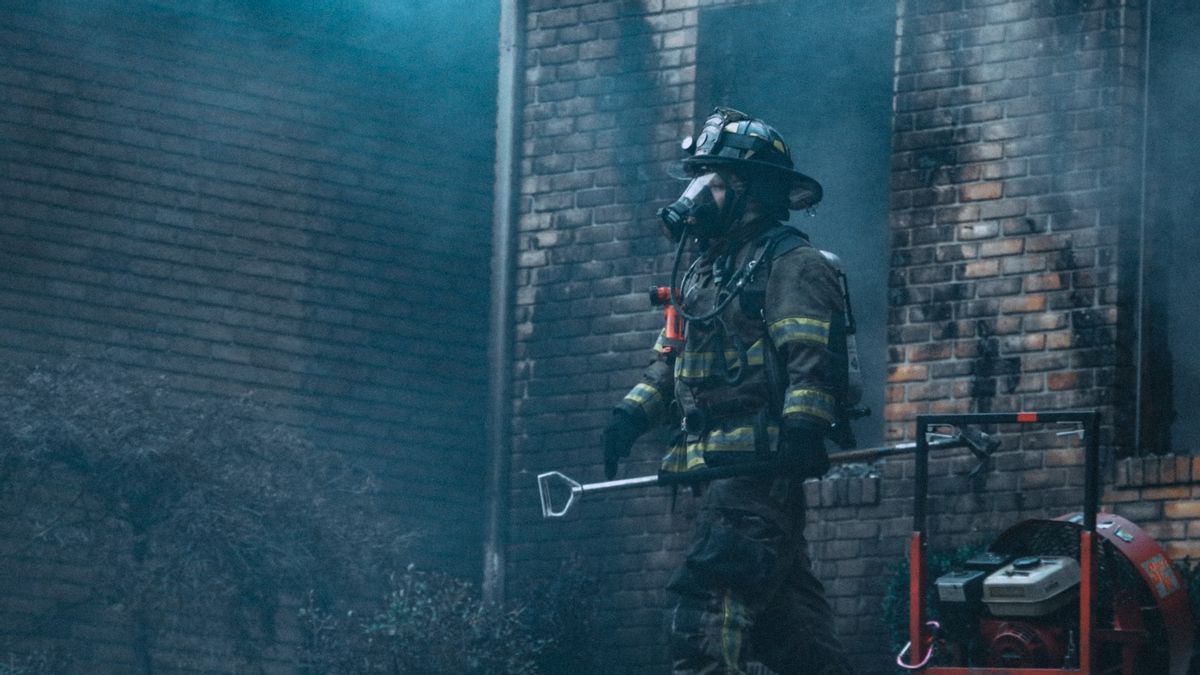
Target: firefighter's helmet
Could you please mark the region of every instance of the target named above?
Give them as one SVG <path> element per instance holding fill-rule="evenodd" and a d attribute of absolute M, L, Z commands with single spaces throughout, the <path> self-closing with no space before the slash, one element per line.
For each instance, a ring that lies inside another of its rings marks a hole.
<path fill-rule="evenodd" d="M 789 209 L 798 210 L 813 206 L 822 199 L 822 187 L 816 180 L 795 170 L 790 151 L 779 132 L 761 120 L 731 108 L 717 107 L 705 121 L 698 136 L 685 138 L 681 146 L 689 155 L 672 168 L 671 175 L 680 178 L 690 178 L 721 167 L 730 167 L 750 176 L 763 175 L 782 179 L 789 190 Z"/>

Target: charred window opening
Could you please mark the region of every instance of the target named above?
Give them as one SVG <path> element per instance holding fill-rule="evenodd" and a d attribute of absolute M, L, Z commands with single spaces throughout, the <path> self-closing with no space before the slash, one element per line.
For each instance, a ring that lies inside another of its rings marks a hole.
<path fill-rule="evenodd" d="M 1200 269 L 1193 256 L 1200 247 L 1200 230 L 1196 223 L 1196 211 L 1200 201 L 1200 171 L 1196 170 L 1200 152 L 1200 119 L 1194 113 L 1200 106 L 1200 91 L 1195 86 L 1196 73 L 1200 71 L 1200 47 L 1193 38 L 1200 30 L 1200 6 L 1190 0 L 1155 0 L 1151 6 L 1148 55 L 1145 211 L 1142 238 L 1141 283 L 1139 291 L 1139 413 L 1138 448 L 1142 454 L 1190 454 L 1196 451 L 1200 424 L 1200 350 L 1194 341 L 1200 330 L 1200 313 L 1197 309 L 1196 291 L 1200 289 Z"/>
<path fill-rule="evenodd" d="M 870 9 L 829 0 L 814 2 L 791 2 L 760 6 L 705 9 L 700 12 L 695 119 L 702 119 L 717 105 L 730 106 L 761 118 L 777 128 L 790 145 L 797 169 L 820 180 L 825 196 L 817 208 L 818 217 L 810 220 L 802 213 L 793 213 L 790 223 L 809 233 L 818 247 L 838 254 L 848 275 L 858 328 L 858 347 L 864 379 L 864 403 L 873 415 L 854 424 L 861 446 L 882 441 L 886 349 L 888 242 L 888 186 L 896 15 L 894 3 L 873 3 Z"/>

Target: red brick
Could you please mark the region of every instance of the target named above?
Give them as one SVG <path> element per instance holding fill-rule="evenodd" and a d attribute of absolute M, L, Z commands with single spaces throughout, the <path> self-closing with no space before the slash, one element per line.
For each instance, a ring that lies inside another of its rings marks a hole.
<path fill-rule="evenodd" d="M 959 226 L 956 237 L 960 240 L 967 240 L 982 239 L 994 237 L 999 233 L 999 225 L 994 221 L 989 222 L 971 223 Z"/>
<path fill-rule="evenodd" d="M 1019 238 L 1005 238 L 986 242 L 980 244 L 979 251 L 980 256 L 987 257 L 1020 254 L 1024 249 L 1024 241 Z"/>
<path fill-rule="evenodd" d="M 1189 541 L 1174 541 L 1166 542 L 1164 547 L 1169 558 L 1173 560 L 1193 560 L 1200 559 L 1200 541 L 1191 540 Z"/>
<path fill-rule="evenodd" d="M 1036 331 L 1060 329 L 1066 327 L 1067 321 L 1067 315 L 1054 313 L 1037 314 L 1024 316 L 1022 325 L 1025 330 Z"/>
<path fill-rule="evenodd" d="M 1024 274 L 1044 270 L 1046 267 L 1047 262 L 1044 254 L 1032 255 L 1028 254 L 1013 256 L 1007 256 L 1002 259 L 1002 269 L 1004 274 Z"/>
<path fill-rule="evenodd" d="M 1060 273 L 1051 273 L 1053 274 L 1035 275 L 1025 277 L 1025 290 L 1029 292 L 1052 290 L 1058 290 L 1066 288 L 1068 276 Z"/>
<path fill-rule="evenodd" d="M 888 377 L 888 381 L 893 383 L 902 382 L 925 381 L 928 377 L 928 367 L 924 365 L 917 365 L 905 364 L 907 365 L 894 366 L 889 369 Z"/>
<path fill-rule="evenodd" d="M 953 352 L 952 342 L 935 342 L 923 344 L 910 346 L 907 351 L 909 360 L 914 362 L 938 360 L 949 358 Z"/>
<path fill-rule="evenodd" d="M 986 182 L 982 183 L 972 183 L 964 185 L 960 187 L 960 199 L 963 201 L 975 201 L 999 199 L 1003 191 L 1001 182 Z"/>
<path fill-rule="evenodd" d="M 999 275 L 1000 269 L 1000 264 L 998 260 L 981 260 L 979 261 L 967 263 L 960 268 L 959 279 L 967 279 L 980 278 Z"/>
<path fill-rule="evenodd" d="M 1166 503 L 1163 507 L 1165 517 L 1173 519 L 1200 519 L 1200 502 L 1196 501 L 1182 501 L 1189 497 L 1189 494 L 1185 494 L 1177 499 L 1180 500 Z M 1185 489 L 1184 492 L 1191 492 Z"/>
<path fill-rule="evenodd" d="M 1012 313 L 1041 312 L 1046 310 L 1046 296 L 1041 294 L 1032 294 L 1024 296 L 1004 298 L 1001 300 L 1000 311 L 1007 314 Z"/>
<path fill-rule="evenodd" d="M 1178 500 L 1188 499 L 1190 494 L 1190 488 L 1186 486 L 1178 486 L 1174 487 L 1156 487 L 1144 488 L 1141 495 L 1143 500 L 1166 501 L 1164 508 Z"/>
<path fill-rule="evenodd" d="M 1054 331 L 1046 334 L 1046 347 L 1051 350 L 1060 349 L 1065 349 L 1070 348 L 1073 344 L 1073 333 L 1067 329 L 1062 331 Z"/>
<path fill-rule="evenodd" d="M 919 414 L 923 414 L 925 406 L 913 403 L 908 403 L 904 404 L 890 404 L 885 407 L 885 414 L 884 419 L 888 422 L 904 421 L 913 419 Z"/>
<path fill-rule="evenodd" d="M 1056 372 L 1047 374 L 1047 386 L 1052 390 L 1060 390 L 1073 389 L 1077 387 L 1079 382 L 1079 373 L 1075 371 L 1068 371 L 1066 372 Z"/>

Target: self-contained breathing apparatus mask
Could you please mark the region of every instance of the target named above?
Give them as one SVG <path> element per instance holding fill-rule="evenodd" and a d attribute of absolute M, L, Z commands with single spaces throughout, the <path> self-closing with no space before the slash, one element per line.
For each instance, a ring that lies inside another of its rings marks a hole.
<path fill-rule="evenodd" d="M 662 222 L 664 234 L 676 243 L 686 236 L 699 239 L 718 238 L 727 232 L 731 224 L 745 213 L 746 191 L 735 187 L 735 182 L 727 176 L 717 172 L 708 172 L 693 178 L 678 199 L 670 205 L 659 210 L 658 215 Z"/>

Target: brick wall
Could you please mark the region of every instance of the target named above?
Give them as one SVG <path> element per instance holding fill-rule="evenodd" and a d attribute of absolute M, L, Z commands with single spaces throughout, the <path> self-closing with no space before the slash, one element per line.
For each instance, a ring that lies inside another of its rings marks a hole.
<path fill-rule="evenodd" d="M 1129 232 L 1136 227 L 1139 170 L 1141 3 L 1035 0 L 907 0 L 898 4 L 891 198 L 892 238 L 886 436 L 893 441 L 910 438 L 917 413 L 1100 408 L 1104 414 L 1102 442 L 1110 458 L 1124 447 L 1129 416 L 1127 330 L 1131 323 L 1118 261 L 1130 253 Z M 582 3 L 529 0 L 518 312 L 511 576 L 517 582 L 546 578 L 564 558 L 582 556 L 597 575 L 601 610 L 596 639 L 610 669 L 634 673 L 664 672 L 666 659 L 663 584 L 680 555 L 693 515 L 687 494 L 673 508 L 670 494 L 653 490 L 586 500 L 573 518 L 540 520 L 532 475 L 557 468 L 585 481 L 599 478 L 599 435 L 608 410 L 636 377 L 661 319 L 646 306 L 642 288 L 665 280 L 670 257 L 657 237 L 652 211 L 672 193 L 659 172 L 693 121 L 697 12 L 724 3 L 672 0 Z M 911 528 L 912 460 L 887 460 L 862 475 L 809 483 L 811 553 L 838 614 L 840 631 L 862 672 L 887 672 L 893 658 L 879 606 Z M 931 534 L 934 548 L 987 544 L 1003 529 L 1023 518 L 1057 516 L 1082 503 L 1081 453 L 1074 438 L 1043 427 L 1020 434 L 1002 427 L 1003 446 L 988 474 L 968 479 L 975 462 L 959 453 L 936 454 L 931 463 Z M 1177 468 L 1164 480 L 1160 460 L 1123 460 L 1121 479 L 1106 490 L 1105 505 L 1164 538 L 1173 554 L 1196 554 L 1188 538 L 1194 513 L 1178 502 L 1196 490 Z M 660 435 L 641 441 L 626 475 L 652 472 L 665 439 Z"/>
<path fill-rule="evenodd" d="M 330 14 L 315 3 L 187 3 L 143 0 L 111 3 L 7 3 L 0 11 L 0 251 L 0 358 L 27 361 L 72 356 L 109 361 L 140 372 L 167 375 L 180 400 L 253 394 L 273 420 L 299 429 L 324 448 L 377 473 L 396 526 L 426 534 L 405 556 L 470 578 L 479 575 L 486 329 L 495 75 L 494 42 L 443 35 L 449 4 L 421 13 L 372 14 L 369 8 Z M 456 26 L 476 36 L 495 32 L 495 14 L 471 10 Z M 9 610 L 36 611 L 36 601 L 3 599 Z M 104 641 L 84 627 L 78 641 Z M 438 50 L 448 43 L 460 50 L 449 57 Z"/>

